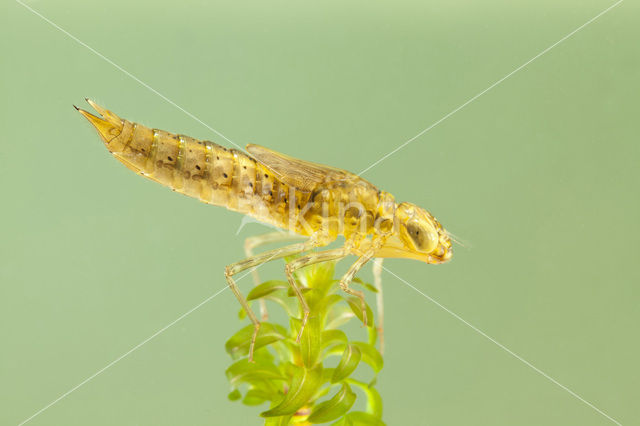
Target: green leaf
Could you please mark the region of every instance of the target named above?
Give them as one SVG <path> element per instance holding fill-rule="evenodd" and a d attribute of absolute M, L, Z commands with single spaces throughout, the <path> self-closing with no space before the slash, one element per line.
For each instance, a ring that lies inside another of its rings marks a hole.
<path fill-rule="evenodd" d="M 292 377 L 298 372 L 301 367 L 297 365 L 292 362 L 287 362 L 281 365 L 281 369 L 287 377 Z"/>
<path fill-rule="evenodd" d="M 273 301 L 281 306 L 285 311 L 288 316 L 296 316 L 298 308 L 297 306 L 298 304 L 297 299 L 295 300 L 287 296 L 287 292 L 283 290 L 281 291 L 276 291 L 264 297 L 265 300 Z"/>
<path fill-rule="evenodd" d="M 329 387 L 331 387 L 330 383 L 331 381 L 331 377 L 333 376 L 333 372 L 336 368 L 328 367 L 323 367 L 323 375 L 321 381 L 322 385 L 326 383 L 330 385 Z"/>
<path fill-rule="evenodd" d="M 348 341 L 346 334 L 342 330 L 336 329 L 331 329 L 322 332 L 321 345 L 323 349 L 333 344 L 338 343 L 342 343 L 346 344 Z"/>
<path fill-rule="evenodd" d="M 334 371 L 331 381 L 333 383 L 339 382 L 349 376 L 356 368 L 360 362 L 362 355 L 360 350 L 358 346 L 350 344 L 348 344 L 345 349 L 342 357 L 340 362 Z"/>
<path fill-rule="evenodd" d="M 335 269 L 335 261 L 328 261 L 315 264 L 307 268 L 303 269 L 303 274 L 307 285 L 312 288 L 326 288 L 328 282 L 330 284 L 333 278 Z"/>
<path fill-rule="evenodd" d="M 321 403 L 315 406 L 307 420 L 312 423 L 325 423 L 337 419 L 348 411 L 354 403 L 356 399 L 356 394 L 351 389 L 348 384 L 343 383 L 342 388 L 329 400 Z"/>
<path fill-rule="evenodd" d="M 261 380 L 286 380 L 286 378 L 274 364 L 266 362 L 262 363 L 257 361 L 255 363 L 251 363 L 246 359 L 241 359 L 230 366 L 225 373 L 232 387 L 233 388 L 237 388 L 241 382 L 249 383 Z"/>
<path fill-rule="evenodd" d="M 325 351 L 324 357 L 327 358 L 328 356 L 337 355 L 341 357 L 346 347 L 346 344 L 341 343 L 328 347 Z"/>
<path fill-rule="evenodd" d="M 318 305 L 317 309 L 326 311 L 330 308 L 335 304 L 340 301 L 343 300 L 342 296 L 337 294 L 332 294 L 324 297 L 321 304 Z"/>
<path fill-rule="evenodd" d="M 226 342 L 225 347 L 226 351 L 235 359 L 237 359 L 248 354 L 251 340 L 254 330 L 253 324 L 250 324 L 240 330 Z M 277 341 L 285 339 L 287 332 L 282 326 L 275 324 L 263 322 L 256 339 L 254 351 L 264 346 Z"/>
<path fill-rule="evenodd" d="M 345 425 L 362 426 L 385 426 L 385 423 L 381 420 L 370 414 L 363 412 L 357 411 L 348 413 L 345 417 L 346 422 Z"/>
<path fill-rule="evenodd" d="M 293 358 L 291 348 L 294 344 L 292 340 L 283 340 L 281 341 L 275 342 L 271 344 L 270 348 L 273 348 L 280 362 L 292 362 Z"/>
<path fill-rule="evenodd" d="M 371 327 L 367 327 L 368 341 L 370 345 L 374 346 L 377 341 L 378 337 L 378 329 L 375 325 Z"/>
<path fill-rule="evenodd" d="M 316 305 L 315 309 L 321 317 L 326 318 L 331 312 L 334 305 L 339 302 L 343 300 L 342 295 L 332 294 L 330 295 L 325 295 Z"/>
<path fill-rule="evenodd" d="M 314 395 L 321 384 L 322 372 L 322 365 L 319 365 L 312 369 L 308 369 L 301 367 L 297 368 L 288 391 L 283 400 L 276 406 L 267 411 L 261 413 L 261 417 L 271 417 L 289 415 L 293 414 L 308 402 L 310 398 Z"/>
<path fill-rule="evenodd" d="M 380 395 L 377 390 L 373 387 L 367 387 L 366 394 L 367 392 L 367 407 L 366 409 L 368 413 L 378 418 L 382 419 L 382 410 L 383 404 L 382 399 Z"/>
<path fill-rule="evenodd" d="M 265 426 L 288 426 L 290 425 L 290 421 L 293 416 L 291 415 L 287 415 L 289 416 L 284 416 L 272 417 L 265 419 Z"/>
<path fill-rule="evenodd" d="M 231 401 L 234 401 L 239 400 L 242 396 L 241 392 L 237 389 L 233 389 L 228 395 L 228 399 Z"/>
<path fill-rule="evenodd" d="M 327 322 L 325 328 L 328 329 L 335 329 L 343 325 L 356 316 L 350 307 L 342 305 L 336 305 L 331 309 L 327 315 Z M 341 299 L 343 298 L 337 295 L 333 295 Z"/>
<path fill-rule="evenodd" d="M 308 318 L 307 323 L 304 329 L 301 337 L 300 348 L 303 364 L 308 368 L 312 368 L 316 363 L 321 350 L 321 335 L 320 320 L 316 315 Z"/>
<path fill-rule="evenodd" d="M 245 311 L 244 308 L 240 308 L 240 310 L 238 312 L 238 319 L 242 320 L 247 316 Z"/>
<path fill-rule="evenodd" d="M 356 283 L 362 286 L 368 290 L 374 293 L 378 293 L 378 289 L 376 287 L 369 283 L 365 282 L 361 279 L 357 277 L 356 277 L 352 279 L 352 282 Z"/>
<path fill-rule="evenodd" d="M 366 393 L 367 399 L 366 412 L 371 415 L 381 420 L 383 409 L 383 404 L 381 396 L 373 386 L 374 385 L 368 385 L 359 381 L 351 379 L 346 379 L 347 382 L 357 386 L 362 389 Z"/>
<path fill-rule="evenodd" d="M 351 422 L 349 421 L 348 423 L 346 416 L 343 416 L 342 418 L 335 422 L 330 425 L 333 426 L 351 426 Z"/>
<path fill-rule="evenodd" d="M 331 389 L 331 386 L 321 386 L 317 391 L 312 397 L 309 401 L 316 401 L 328 394 Z M 330 377 L 332 376 L 333 368 L 324 368 L 321 380 L 323 384 L 330 381 Z"/>
<path fill-rule="evenodd" d="M 335 261 L 326 261 L 328 262 L 323 262 L 298 269 L 295 273 L 296 278 L 304 285 L 311 288 L 317 288 L 325 292 L 331 284 L 333 284 L 333 278 L 335 267 Z"/>
<path fill-rule="evenodd" d="M 249 293 L 246 298 L 247 301 L 249 301 L 265 297 L 277 291 L 281 290 L 285 290 L 289 287 L 289 283 L 285 281 L 277 280 L 271 280 L 254 287 Z"/>
<path fill-rule="evenodd" d="M 362 308 L 361 302 L 359 298 L 354 296 L 349 296 L 345 298 L 354 314 L 360 319 L 360 321 L 364 323 L 363 313 Z M 374 327 L 374 319 L 373 312 L 369 306 L 365 301 L 365 309 L 367 317 L 367 327 Z"/>
<path fill-rule="evenodd" d="M 351 344 L 358 347 L 362 354 L 362 360 L 371 366 L 373 370 L 377 373 L 383 368 L 383 360 L 382 356 L 377 349 L 373 346 L 367 343 L 363 342 L 352 342 Z"/>
<path fill-rule="evenodd" d="M 287 296 L 290 297 L 296 297 L 296 301 L 297 300 L 297 296 L 294 290 L 290 285 L 289 288 L 287 290 Z M 310 288 L 298 285 L 301 292 L 303 295 L 307 292 L 311 290 Z"/>
<path fill-rule="evenodd" d="M 262 389 L 253 388 L 247 391 L 247 392 L 242 402 L 246 405 L 251 406 L 259 405 L 274 398 L 273 395 L 269 393 Z"/>
<path fill-rule="evenodd" d="M 358 347 L 362 354 L 362 360 L 372 368 L 376 374 L 383 368 L 383 359 L 382 357 L 376 348 L 369 344 L 364 342 L 351 342 L 350 344 Z M 337 344 L 325 350 L 325 357 L 332 355 L 338 355 L 342 356 L 345 350 L 347 345 L 343 344 Z"/>

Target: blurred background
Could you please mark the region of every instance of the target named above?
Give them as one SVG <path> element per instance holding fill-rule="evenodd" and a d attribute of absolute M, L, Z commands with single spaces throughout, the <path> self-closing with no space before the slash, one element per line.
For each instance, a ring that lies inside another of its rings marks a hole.
<path fill-rule="evenodd" d="M 237 144 L 256 143 L 302 158 L 359 172 L 615 3 L 601 0 L 535 1 L 327 1 L 319 3 L 282 1 L 186 1 L 169 4 L 149 1 L 27 1 L 28 5 L 70 34 L 65 34 L 17 2 L 7 0 L 0 7 L 1 83 L 0 338 L 0 424 L 19 424 L 108 365 L 105 370 L 29 421 L 32 425 L 259 425 L 258 409 L 227 401 L 225 340 L 241 326 L 233 293 L 225 291 L 183 316 L 225 286 L 223 267 L 243 257 L 243 239 L 270 230 L 252 222 L 235 235 L 243 216 L 177 194 L 131 173 L 109 155 L 91 127 L 73 108 L 87 96 L 132 121 L 232 146 L 211 130 L 96 54 L 100 53 Z M 639 5 L 625 1 L 362 175 L 397 198 L 424 206 L 465 242 L 449 264 L 438 266 L 399 260 L 385 262 L 390 270 L 622 424 L 640 424 L 638 326 L 640 318 L 638 96 L 640 92 Z M 384 274 L 387 349 L 379 383 L 388 425 L 608 425 L 610 420 L 390 274 Z M 262 269 L 262 279 L 282 278 L 282 262 Z M 252 286 L 250 278 L 240 281 L 245 293 Z M 360 276 L 372 279 L 369 266 Z"/>

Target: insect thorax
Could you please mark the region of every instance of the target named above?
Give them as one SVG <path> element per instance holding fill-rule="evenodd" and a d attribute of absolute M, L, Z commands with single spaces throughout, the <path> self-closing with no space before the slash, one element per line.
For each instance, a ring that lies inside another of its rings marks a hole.
<path fill-rule="evenodd" d="M 324 234 L 333 239 L 339 235 L 343 235 L 347 238 L 356 233 L 364 235 L 373 233 L 374 225 L 377 214 L 378 198 L 378 189 L 365 182 L 339 182 L 325 186 L 327 187 L 317 189 L 310 194 L 306 204 L 300 211 L 295 226 L 295 232 L 305 235 L 309 235 L 316 232 Z"/>

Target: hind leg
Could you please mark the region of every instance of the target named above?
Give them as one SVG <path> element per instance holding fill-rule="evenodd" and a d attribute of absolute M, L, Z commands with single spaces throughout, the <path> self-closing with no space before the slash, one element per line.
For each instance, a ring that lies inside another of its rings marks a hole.
<path fill-rule="evenodd" d="M 268 251 L 264 253 L 250 257 L 242 261 L 228 265 L 225 269 L 225 276 L 229 286 L 251 321 L 254 325 L 254 331 L 251 341 L 249 351 L 249 361 L 253 363 L 253 355 L 255 343 L 260 327 L 260 322 L 250 307 L 246 299 L 240 291 L 233 277 L 236 274 L 251 268 L 256 268 L 263 264 L 272 260 L 279 259 L 289 256 L 307 251 L 319 244 L 315 240 L 309 239 L 308 241 Z"/>
<path fill-rule="evenodd" d="M 246 238 L 244 245 L 245 255 L 249 258 L 254 257 L 254 249 L 260 246 L 272 243 L 274 243 L 299 240 L 305 238 L 301 236 L 282 231 L 278 231 L 270 233 Z M 259 299 L 261 321 L 268 321 L 268 314 L 266 304 L 263 299 Z M 253 268 L 251 271 L 255 287 L 261 283 L 257 269 L 258 268 Z"/>
<path fill-rule="evenodd" d="M 300 342 L 301 337 L 310 313 L 309 308 L 302 294 L 295 281 L 294 272 L 299 269 L 308 266 L 318 263 L 333 260 L 338 260 L 343 258 L 349 254 L 348 250 L 342 248 L 338 249 L 328 250 L 322 252 L 312 253 L 306 256 L 295 259 L 286 265 L 285 270 L 288 280 L 300 301 L 303 309 L 303 316 L 300 330 L 297 337 L 297 342 Z"/>

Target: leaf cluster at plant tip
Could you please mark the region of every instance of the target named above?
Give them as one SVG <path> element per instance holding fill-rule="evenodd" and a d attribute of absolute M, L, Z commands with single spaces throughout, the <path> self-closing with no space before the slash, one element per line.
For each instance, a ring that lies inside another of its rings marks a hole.
<path fill-rule="evenodd" d="M 234 361 L 225 372 L 231 387 L 230 400 L 240 400 L 247 406 L 268 405 L 268 409 L 259 413 L 267 426 L 324 424 L 341 425 L 382 425 L 382 399 L 374 387 L 377 375 L 383 366 L 383 357 L 376 348 L 377 334 L 371 308 L 366 304 L 368 342 L 351 340 L 340 327 L 356 317 L 362 324 L 363 316 L 360 300 L 341 291 L 334 277 L 334 262 L 327 262 L 304 268 L 296 273 L 311 312 L 298 344 L 296 339 L 301 326 L 301 308 L 287 281 L 271 280 L 254 287 L 247 297 L 248 302 L 263 299 L 279 305 L 290 318 L 286 326 L 270 322 L 262 322 L 255 344 L 254 362 L 248 362 L 248 354 L 254 327 L 250 324 L 236 332 L 226 343 L 225 348 Z M 353 378 L 353 373 L 363 364 L 370 366 L 366 374 L 372 377 L 366 382 Z M 366 405 L 363 411 L 351 410 L 359 396 L 366 397 Z M 373 292 L 377 291 L 375 287 L 356 278 L 353 283 Z M 331 358 L 339 361 L 335 367 L 329 367 L 326 361 Z"/>

